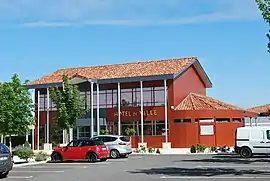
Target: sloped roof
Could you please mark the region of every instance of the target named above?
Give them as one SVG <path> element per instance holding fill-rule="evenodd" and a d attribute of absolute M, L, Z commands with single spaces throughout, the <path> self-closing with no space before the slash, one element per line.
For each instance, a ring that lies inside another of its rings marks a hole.
<path fill-rule="evenodd" d="M 27 85 L 33 85 L 46 84 L 57 83 L 62 82 L 62 75 L 66 74 L 71 78 L 75 77 L 79 77 L 87 79 L 108 79 L 123 78 L 127 78 L 144 76 L 167 75 L 176 74 L 184 70 L 195 62 L 198 61 L 196 57 L 191 57 L 189 58 L 183 58 L 163 60 L 157 60 L 142 62 L 137 62 L 121 64 L 106 65 L 100 66 L 93 66 L 77 68 L 72 68 L 60 69 L 57 71 L 45 76 L 31 82 Z"/>
<path fill-rule="evenodd" d="M 264 105 L 258 106 L 251 108 L 247 109 L 247 110 L 255 112 L 259 114 L 264 113 L 270 113 L 270 104 L 266 104 Z"/>
<path fill-rule="evenodd" d="M 207 96 L 194 93 L 190 93 L 180 104 L 175 107 L 175 110 L 243 110 L 245 109 L 226 103 L 222 102 L 213 98 Z"/>

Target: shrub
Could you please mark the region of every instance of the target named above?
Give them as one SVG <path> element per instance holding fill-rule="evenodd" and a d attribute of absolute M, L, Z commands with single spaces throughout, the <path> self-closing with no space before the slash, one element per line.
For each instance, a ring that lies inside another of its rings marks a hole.
<path fill-rule="evenodd" d="M 46 152 L 41 151 L 37 153 L 35 157 L 35 161 L 46 161 L 48 157 L 46 153 Z"/>
<path fill-rule="evenodd" d="M 203 153 L 205 151 L 206 147 L 205 145 L 197 145 L 196 148 L 196 152 Z"/>
<path fill-rule="evenodd" d="M 210 151 L 213 152 L 217 152 L 218 151 L 217 147 L 213 146 L 211 148 L 210 146 Z"/>
<path fill-rule="evenodd" d="M 159 147 L 156 151 L 157 154 L 161 154 L 160 153 Z"/>
<path fill-rule="evenodd" d="M 148 148 L 148 152 L 150 153 L 154 153 L 155 151 L 155 149 L 153 148 Z"/>
<path fill-rule="evenodd" d="M 191 154 L 192 153 L 196 153 L 196 148 L 193 144 L 190 149 Z"/>
<path fill-rule="evenodd" d="M 26 141 L 23 146 L 25 148 L 31 148 L 31 146 L 29 142 L 27 141 Z"/>
<path fill-rule="evenodd" d="M 136 130 L 132 128 L 128 128 L 124 130 L 124 134 L 128 136 L 132 136 L 136 134 Z"/>
<path fill-rule="evenodd" d="M 141 153 L 146 153 L 147 150 L 146 147 L 141 145 L 139 151 Z"/>
<path fill-rule="evenodd" d="M 102 135 L 106 135 L 110 132 L 106 129 L 102 129 L 104 130 L 100 130 L 100 134 Z"/>
<path fill-rule="evenodd" d="M 17 151 L 17 154 L 19 158 L 27 161 L 28 162 L 30 158 L 31 158 L 35 155 L 34 154 L 33 150 L 26 148 L 22 149 L 21 149 Z"/>
<path fill-rule="evenodd" d="M 23 145 L 19 145 L 15 147 L 12 151 L 13 155 L 19 155 L 16 153 L 20 150 L 24 149 L 24 146 Z"/>

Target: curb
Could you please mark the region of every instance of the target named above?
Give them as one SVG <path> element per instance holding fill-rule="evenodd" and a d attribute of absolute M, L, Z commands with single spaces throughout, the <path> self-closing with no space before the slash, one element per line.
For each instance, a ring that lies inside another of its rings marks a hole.
<path fill-rule="evenodd" d="M 39 161 L 41 162 L 37 162 L 25 163 L 18 164 L 14 163 L 13 166 L 13 168 L 23 167 L 26 166 L 30 166 L 42 164 L 49 162 L 47 161 Z"/>

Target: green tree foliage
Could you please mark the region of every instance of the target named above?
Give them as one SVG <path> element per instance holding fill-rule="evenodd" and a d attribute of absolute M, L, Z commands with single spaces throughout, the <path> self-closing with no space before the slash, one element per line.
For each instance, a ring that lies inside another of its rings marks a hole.
<path fill-rule="evenodd" d="M 27 82 L 23 85 L 18 75 L 16 73 L 12 78 L 10 82 L 5 82 L 0 85 L 0 131 L 2 135 L 9 136 L 14 134 L 17 135 L 25 135 L 25 133 L 29 131 L 29 126 L 34 125 L 34 118 L 32 114 L 34 107 L 30 94 L 25 87 Z"/>
<path fill-rule="evenodd" d="M 78 119 L 82 118 L 86 112 L 86 100 L 81 98 L 80 93 L 77 86 L 76 85 L 72 85 L 67 75 L 64 75 L 63 78 L 63 89 L 56 87 L 50 89 L 52 102 L 53 101 L 55 103 L 58 110 L 58 118 L 57 123 L 59 127 L 60 128 L 69 131 L 69 129 L 74 127 Z"/>
<path fill-rule="evenodd" d="M 270 52 L 270 0 L 256 0 L 256 1 L 258 5 L 259 10 L 262 12 L 262 15 L 264 19 L 269 26 L 269 31 L 268 29 L 269 33 L 267 34 L 268 40 L 269 38 L 268 49 L 269 54 Z"/>

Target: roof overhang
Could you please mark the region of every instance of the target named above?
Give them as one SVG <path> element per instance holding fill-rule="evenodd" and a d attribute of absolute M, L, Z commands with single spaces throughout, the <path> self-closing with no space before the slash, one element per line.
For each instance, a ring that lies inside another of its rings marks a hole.
<path fill-rule="evenodd" d="M 174 79 L 178 78 L 180 76 L 185 72 L 189 69 L 188 68 L 192 66 L 193 65 L 197 72 L 200 77 L 204 83 L 207 89 L 208 88 L 212 88 L 212 83 L 198 60 L 197 59 L 193 61 L 185 67 L 178 73 L 174 75 Z"/>
<path fill-rule="evenodd" d="M 147 81 L 164 80 L 173 79 L 174 77 L 174 75 L 172 74 L 167 74 L 165 75 L 161 75 L 145 76 L 131 77 L 123 78 L 107 79 L 100 79 L 95 81 L 100 84 L 119 83 L 123 83 L 134 82 Z"/>
<path fill-rule="evenodd" d="M 62 87 L 63 83 L 61 82 L 57 82 L 59 83 L 55 83 L 43 84 L 29 85 L 24 86 L 28 89 L 40 89 L 44 88 L 57 87 Z"/>

